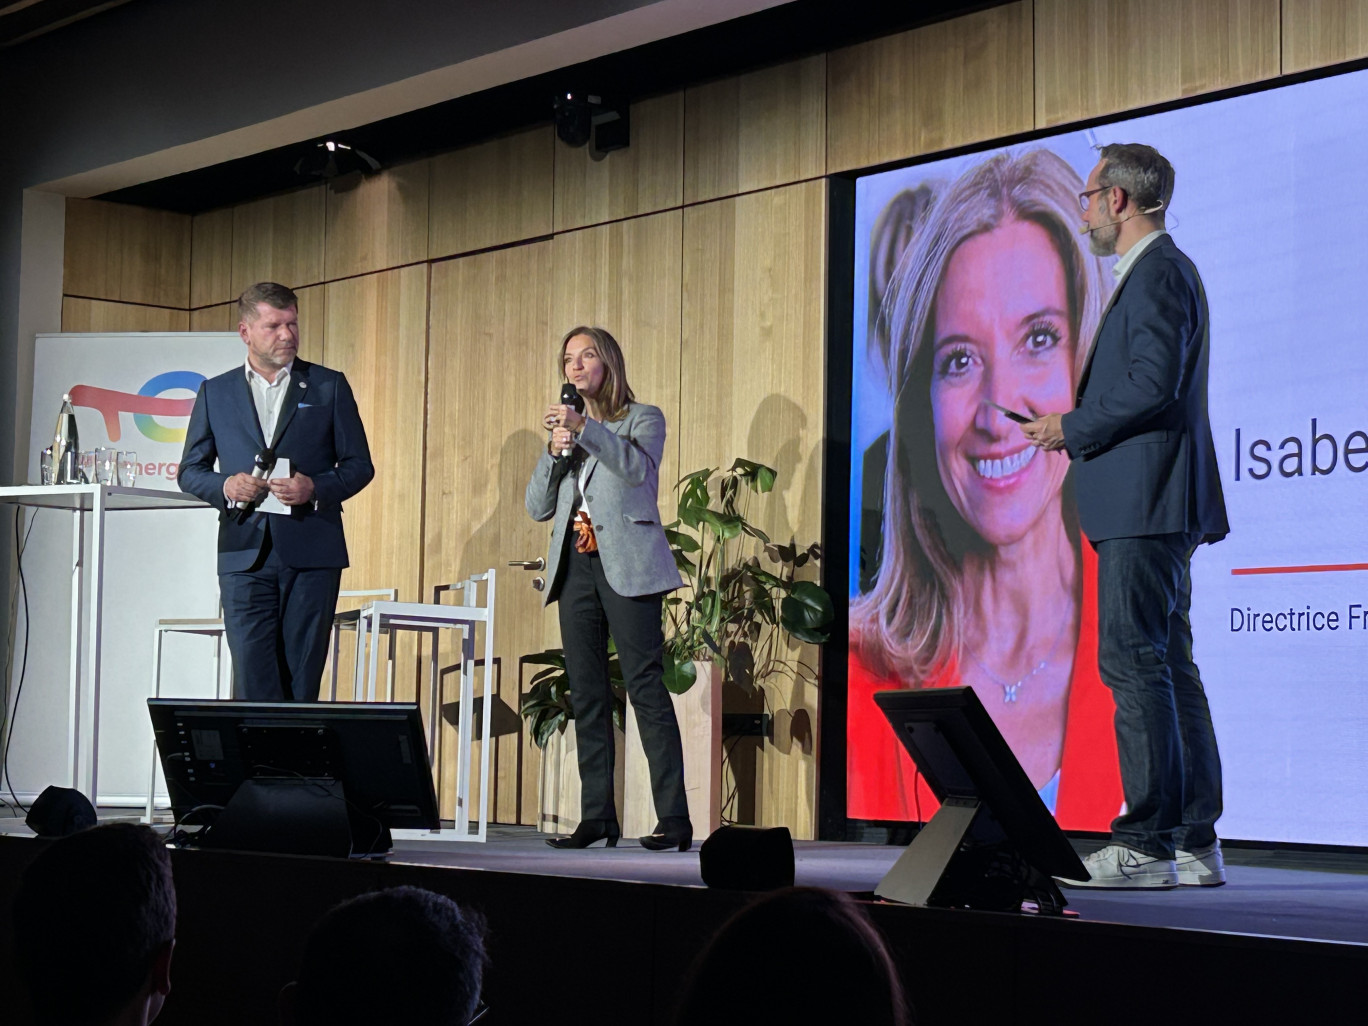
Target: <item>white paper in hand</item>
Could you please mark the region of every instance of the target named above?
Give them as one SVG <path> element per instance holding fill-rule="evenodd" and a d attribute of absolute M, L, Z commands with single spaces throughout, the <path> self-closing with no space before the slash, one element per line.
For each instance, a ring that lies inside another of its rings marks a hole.
<path fill-rule="evenodd" d="M 257 508 L 258 512 L 289 515 L 291 509 L 283 503 L 272 493 L 267 493 Z M 273 480 L 290 477 L 291 472 L 289 458 L 278 458 L 267 480 Z"/>

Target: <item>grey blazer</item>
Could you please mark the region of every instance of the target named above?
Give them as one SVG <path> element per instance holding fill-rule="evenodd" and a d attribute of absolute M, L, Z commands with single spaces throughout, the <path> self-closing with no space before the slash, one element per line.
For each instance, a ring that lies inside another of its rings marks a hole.
<path fill-rule="evenodd" d="M 679 588 L 683 584 L 663 529 L 658 508 L 658 473 L 666 436 L 665 418 L 658 407 L 632 402 L 622 420 L 604 424 L 588 418 L 577 442 L 585 461 L 585 506 L 594 524 L 605 578 L 616 593 L 625 597 L 658 594 Z M 577 474 L 568 472 L 579 464 L 575 458 L 556 459 L 544 451 L 534 469 L 525 494 L 525 509 L 535 521 L 553 520 L 544 605 L 558 598 L 560 561 L 574 503 Z"/>
<path fill-rule="evenodd" d="M 1165 234 L 1142 253 L 1115 292 L 1102 321 L 1078 387 L 1076 408 L 1062 417 L 1065 446 L 1071 458 L 1080 525 L 1091 541 L 1182 532 L 1199 534 L 1208 543 L 1225 537 L 1229 527 L 1207 408 L 1209 344 L 1208 306 L 1202 283 L 1191 260 Z"/>

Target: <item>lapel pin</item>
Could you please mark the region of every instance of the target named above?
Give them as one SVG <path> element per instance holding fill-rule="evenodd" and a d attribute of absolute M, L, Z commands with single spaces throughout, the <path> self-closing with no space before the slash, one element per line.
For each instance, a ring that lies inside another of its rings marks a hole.
<path fill-rule="evenodd" d="M 301 379 L 299 382 L 299 388 L 302 390 L 307 388 L 307 382 Z"/>

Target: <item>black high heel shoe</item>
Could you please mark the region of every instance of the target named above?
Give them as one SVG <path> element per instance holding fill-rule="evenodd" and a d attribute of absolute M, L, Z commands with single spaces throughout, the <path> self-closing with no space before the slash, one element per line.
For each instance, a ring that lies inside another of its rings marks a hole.
<path fill-rule="evenodd" d="M 667 851 L 671 850 L 686 851 L 692 846 L 692 828 L 690 820 L 686 817 L 666 817 L 659 821 L 653 833 L 639 838 L 639 843 L 645 848 L 652 851 Z"/>
<path fill-rule="evenodd" d="M 615 847 L 620 835 L 620 827 L 617 820 L 588 819 L 581 821 L 572 834 L 567 837 L 547 838 L 546 843 L 554 848 L 563 849 L 583 849 L 601 840 L 606 840 L 606 847 Z"/>

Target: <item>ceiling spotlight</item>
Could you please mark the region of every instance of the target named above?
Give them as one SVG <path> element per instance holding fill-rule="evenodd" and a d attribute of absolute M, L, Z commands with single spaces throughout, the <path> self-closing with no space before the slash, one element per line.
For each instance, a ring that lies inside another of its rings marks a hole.
<path fill-rule="evenodd" d="M 295 174 L 307 177 L 329 179 L 355 172 L 369 174 L 380 170 L 381 164 L 368 154 L 345 143 L 334 139 L 329 139 L 318 143 L 298 160 L 294 167 Z"/>
<path fill-rule="evenodd" d="M 564 91 L 557 94 L 553 101 L 554 118 L 558 137 L 570 147 L 583 147 L 592 141 L 591 155 L 598 159 L 607 152 L 628 147 L 630 143 L 630 125 L 629 104 L 624 100 L 606 98 L 597 94 L 575 91 Z"/>

